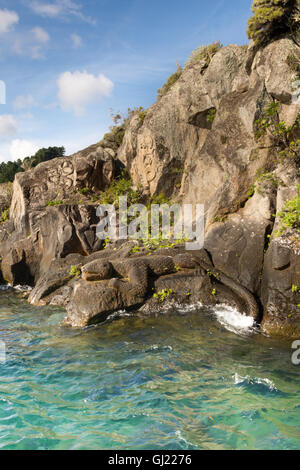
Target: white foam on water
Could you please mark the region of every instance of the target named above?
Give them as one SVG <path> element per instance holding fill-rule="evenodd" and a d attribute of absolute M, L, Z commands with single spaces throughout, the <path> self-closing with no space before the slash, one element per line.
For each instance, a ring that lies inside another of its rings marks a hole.
<path fill-rule="evenodd" d="M 133 314 L 129 313 L 125 310 L 119 310 L 115 312 L 114 312 L 107 317 L 106 321 L 111 321 L 115 319 L 115 318 L 119 319 L 117 318 L 131 317 L 132 315 Z"/>
<path fill-rule="evenodd" d="M 171 310 L 175 309 L 177 313 L 183 314 L 193 312 L 202 307 L 204 306 L 201 302 L 197 302 L 190 304 L 188 304 L 184 305 L 177 302 L 165 302 L 165 303 L 161 305 L 160 310 L 161 313 L 167 313 Z"/>
<path fill-rule="evenodd" d="M 18 286 L 14 286 L 14 289 L 20 292 L 30 292 L 32 289 L 32 287 L 25 285 L 16 285 Z"/>
<path fill-rule="evenodd" d="M 236 384 L 237 385 L 245 382 L 251 384 L 261 384 L 266 386 L 270 389 L 268 390 L 274 391 L 278 390 L 275 385 L 270 379 L 257 377 L 258 378 L 252 378 L 249 376 L 241 376 L 237 373 L 235 373 L 233 377 L 235 385 Z"/>
<path fill-rule="evenodd" d="M 253 318 L 241 313 L 237 310 L 230 306 L 221 304 L 222 305 L 217 305 L 214 309 L 214 313 L 221 324 L 228 330 L 235 333 L 245 332 L 250 331 L 254 326 L 255 322 Z"/>

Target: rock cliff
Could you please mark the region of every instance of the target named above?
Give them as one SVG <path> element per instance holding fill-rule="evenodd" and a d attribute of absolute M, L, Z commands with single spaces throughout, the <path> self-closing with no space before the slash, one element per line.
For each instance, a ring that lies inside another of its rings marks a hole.
<path fill-rule="evenodd" d="M 266 333 L 294 337 L 300 336 L 300 269 L 299 196 L 300 174 L 299 169 L 300 107 L 293 84 L 298 77 L 290 59 L 300 63 L 300 49 L 291 39 L 279 39 L 260 49 L 230 45 L 219 50 L 209 62 L 193 61 L 186 66 L 176 82 L 142 117 L 138 112 L 129 120 L 121 146 L 108 137 L 102 142 L 74 155 L 43 163 L 34 169 L 17 175 L 14 184 L 9 221 L 0 226 L 0 251 L 3 277 L 13 285 L 24 283 L 35 286 L 29 301 L 40 304 L 53 303 L 67 306 L 66 324 L 81 326 L 106 319 L 109 314 L 121 308 L 138 308 L 145 303 L 153 308 L 153 292 L 162 292 L 181 302 L 202 301 L 206 303 L 227 302 L 252 315 Z M 199 256 L 180 265 L 178 255 L 187 256 L 182 247 L 170 248 L 167 254 L 118 242 L 106 251 L 96 236 L 98 194 L 109 189 L 118 170 L 123 164 L 144 201 L 160 195 L 180 203 L 200 203 L 205 205 L 205 245 Z M 159 271 L 144 259 L 159 257 L 167 271 Z M 293 222 L 283 223 L 293 202 Z M 137 292 L 138 279 L 146 279 L 143 292 Z M 104 261 L 110 274 L 101 277 Z M 122 260 L 125 269 L 116 266 L 115 259 Z M 91 266 L 99 270 L 90 275 Z M 170 269 L 168 258 L 172 260 Z"/>

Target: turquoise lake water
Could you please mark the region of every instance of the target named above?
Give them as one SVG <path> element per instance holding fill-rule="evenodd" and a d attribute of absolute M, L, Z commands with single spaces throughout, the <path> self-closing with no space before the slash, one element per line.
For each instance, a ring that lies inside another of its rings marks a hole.
<path fill-rule="evenodd" d="M 74 331 L 60 327 L 63 311 L 55 308 L 37 308 L 29 305 L 12 291 L 0 291 L 0 339 L 6 343 L 6 362 L 0 365 L 0 449 L 160 449 L 165 450 L 198 449 L 300 449 L 300 366 L 292 366 L 290 345 L 267 338 L 243 324 L 244 320 L 221 308 L 216 313 L 200 307 L 184 312 L 179 309 L 172 315 L 162 315 L 155 318 L 125 317 L 98 327 Z M 227 315 L 231 324 L 226 324 Z"/>

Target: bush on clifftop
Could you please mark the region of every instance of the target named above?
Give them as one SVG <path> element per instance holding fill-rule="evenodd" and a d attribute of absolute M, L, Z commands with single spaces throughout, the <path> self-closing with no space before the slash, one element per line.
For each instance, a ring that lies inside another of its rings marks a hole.
<path fill-rule="evenodd" d="M 177 65 L 177 71 L 169 77 L 167 81 L 158 91 L 158 99 L 162 98 L 166 94 L 177 81 L 181 76 L 183 71 L 182 67 L 179 65 Z"/>
<path fill-rule="evenodd" d="M 300 17 L 300 0 L 254 0 L 252 6 L 252 10 L 254 14 L 249 20 L 248 25 L 248 38 L 254 40 L 256 45 L 263 46 L 272 40 L 277 39 L 285 35 L 290 35 L 295 38 L 299 35 Z"/>
<path fill-rule="evenodd" d="M 187 65 L 189 64 L 193 64 L 200 61 L 203 61 L 207 67 L 216 53 L 223 48 L 223 46 L 220 42 L 220 40 L 209 45 L 204 45 L 197 48 L 193 51 L 188 61 Z"/>

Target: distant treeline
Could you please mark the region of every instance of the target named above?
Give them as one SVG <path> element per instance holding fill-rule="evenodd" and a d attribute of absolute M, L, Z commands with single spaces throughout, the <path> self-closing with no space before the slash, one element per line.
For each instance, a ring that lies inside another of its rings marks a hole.
<path fill-rule="evenodd" d="M 32 168 L 36 167 L 39 163 L 51 160 L 55 158 L 61 157 L 65 155 L 65 147 L 50 147 L 48 148 L 43 148 L 37 151 L 35 155 L 30 157 L 27 157 L 23 160 L 19 159 L 13 162 L 4 162 L 0 164 L 0 183 L 13 182 L 15 177 L 16 173 L 23 172 Z"/>

